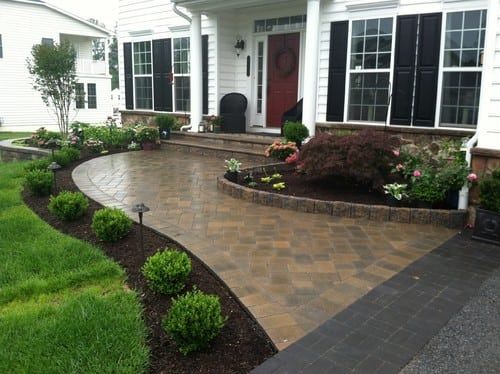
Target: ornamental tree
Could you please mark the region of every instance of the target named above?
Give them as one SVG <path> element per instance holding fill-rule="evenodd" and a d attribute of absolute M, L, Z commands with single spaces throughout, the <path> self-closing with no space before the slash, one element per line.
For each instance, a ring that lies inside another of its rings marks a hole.
<path fill-rule="evenodd" d="M 43 102 L 55 112 L 60 131 L 64 138 L 67 137 L 69 129 L 69 118 L 71 106 L 74 99 L 76 87 L 76 52 L 69 41 L 64 41 L 59 44 L 49 45 L 44 44 L 34 45 L 31 52 L 31 56 L 27 60 L 27 67 L 32 79 L 33 88 L 40 92 Z"/>

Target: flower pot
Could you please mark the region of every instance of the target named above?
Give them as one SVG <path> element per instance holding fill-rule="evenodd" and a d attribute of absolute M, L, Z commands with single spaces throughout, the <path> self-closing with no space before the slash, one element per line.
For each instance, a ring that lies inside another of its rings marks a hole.
<path fill-rule="evenodd" d="M 171 135 L 171 129 L 169 128 L 165 128 L 167 129 L 161 129 L 160 132 L 160 139 L 167 140 L 169 140 Z"/>
<path fill-rule="evenodd" d="M 459 198 L 459 190 L 448 190 L 446 194 L 446 205 L 452 209 L 456 209 L 458 208 Z"/>
<path fill-rule="evenodd" d="M 227 171 L 224 176 L 225 176 L 226 179 L 234 183 L 237 183 L 238 181 L 238 172 L 235 172 Z"/>
<path fill-rule="evenodd" d="M 155 143 L 151 142 L 143 142 L 142 145 L 142 149 L 145 151 L 150 151 L 155 149 Z"/>
<path fill-rule="evenodd" d="M 500 245 L 500 213 L 477 208 L 476 213 L 475 225 L 472 237 L 474 239 L 498 245 Z"/>

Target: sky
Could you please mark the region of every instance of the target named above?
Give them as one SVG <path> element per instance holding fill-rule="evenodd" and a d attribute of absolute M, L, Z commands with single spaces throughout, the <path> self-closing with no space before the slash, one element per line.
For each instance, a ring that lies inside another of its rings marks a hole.
<path fill-rule="evenodd" d="M 79 16 L 85 19 L 94 18 L 105 24 L 108 29 L 114 30 L 118 15 L 118 0 L 44 0 L 45 2 Z"/>

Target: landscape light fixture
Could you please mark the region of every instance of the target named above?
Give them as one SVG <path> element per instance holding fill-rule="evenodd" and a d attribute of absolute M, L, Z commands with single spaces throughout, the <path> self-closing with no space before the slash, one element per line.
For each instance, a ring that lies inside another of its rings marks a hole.
<path fill-rule="evenodd" d="M 143 260 L 145 260 L 144 242 L 143 235 L 143 214 L 151 210 L 150 209 L 150 208 L 145 205 L 144 203 L 139 203 L 141 204 L 135 204 L 132 209 L 133 213 L 138 213 L 139 218 L 140 234 L 140 244 Z"/>
<path fill-rule="evenodd" d="M 49 170 L 53 172 L 53 178 L 54 192 L 55 192 L 57 187 L 56 184 L 56 173 L 61 167 L 60 165 L 55 162 L 53 162 L 46 168 Z"/>
<path fill-rule="evenodd" d="M 53 159 L 54 156 L 54 151 L 58 144 L 58 143 L 57 139 L 53 138 L 52 138 L 48 140 L 46 144 L 48 148 L 52 149 L 51 150 L 51 155 Z"/>

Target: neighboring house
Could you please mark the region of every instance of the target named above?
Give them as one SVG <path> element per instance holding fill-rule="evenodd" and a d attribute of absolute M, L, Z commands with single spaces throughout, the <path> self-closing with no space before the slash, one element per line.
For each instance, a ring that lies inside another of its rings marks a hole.
<path fill-rule="evenodd" d="M 27 69 L 26 59 L 31 56 L 32 45 L 43 43 L 59 43 L 64 40 L 70 41 L 75 48 L 77 55 L 77 62 L 76 66 L 78 82 L 77 90 L 78 94 L 69 120 L 87 122 L 105 122 L 107 117 L 112 115 L 111 94 L 111 77 L 108 72 L 107 61 L 94 61 L 92 54 L 92 41 L 97 39 L 104 40 L 109 36 L 109 32 L 104 28 L 97 26 L 58 8 L 40 1 L 8 0 L 0 0 L 0 131 L 29 131 L 45 126 L 57 131 L 57 121 L 52 109 L 45 106 L 38 92 L 33 89 L 32 80 Z"/>
<path fill-rule="evenodd" d="M 480 148 L 500 150 L 500 43 L 499 0 L 294 0 L 290 1 L 246 0 L 119 0 L 119 48 L 122 120 L 166 112 L 191 116 L 192 131 L 196 131 L 203 115 L 219 113 L 219 101 L 226 93 L 235 92 L 243 93 L 248 100 L 246 132 L 279 132 L 282 114 L 303 97 L 303 121 L 313 135 L 317 129 L 377 127 L 399 132 L 429 135 L 472 136 L 478 131 Z"/>

